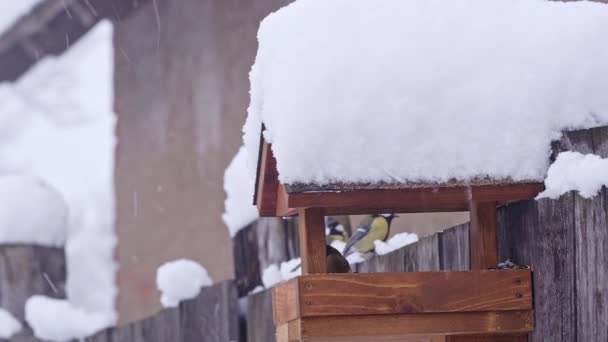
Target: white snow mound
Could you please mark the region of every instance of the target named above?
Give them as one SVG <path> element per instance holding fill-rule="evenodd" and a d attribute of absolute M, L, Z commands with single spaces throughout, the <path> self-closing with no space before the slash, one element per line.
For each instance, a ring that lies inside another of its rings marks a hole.
<path fill-rule="evenodd" d="M 222 217 L 229 230 L 230 236 L 234 237 L 238 231 L 246 226 L 258 218 L 258 214 L 257 207 L 253 205 L 253 197 L 255 182 L 255 173 L 249 173 L 250 169 L 246 166 L 248 158 L 246 149 L 241 147 L 225 171 L 224 178 L 224 189 L 226 193 L 226 198 L 224 203 L 225 209 L 224 213 Z"/>
<path fill-rule="evenodd" d="M 212 285 L 212 281 L 206 269 L 198 263 L 194 261 L 186 259 L 180 259 L 174 261 L 168 262 L 162 265 L 157 269 L 156 280 L 157 286 L 161 293 L 161 304 L 165 307 L 177 307 L 181 301 L 195 298 L 199 293 L 201 288 Z"/>
<path fill-rule="evenodd" d="M 25 316 L 26 320 L 33 330 L 36 337 L 40 339 L 52 341 L 67 341 L 75 339 L 81 339 L 114 324 L 114 318 L 110 317 L 105 313 L 100 313 L 92 312 L 76 307 L 71 303 L 65 300 L 55 299 L 44 296 L 36 295 L 29 298 L 25 305 Z"/>
<path fill-rule="evenodd" d="M 374 241 L 375 249 L 376 254 L 380 255 L 384 255 L 401 248 L 405 246 L 418 241 L 418 234 L 404 232 L 396 234 L 387 240 L 386 242 L 379 240 Z"/>
<path fill-rule="evenodd" d="M 591 198 L 598 194 L 603 186 L 608 186 L 608 160 L 593 154 L 583 154 L 576 152 L 562 152 L 548 170 L 548 174 L 545 180 L 545 190 L 537 196 L 537 199 L 544 198 L 550 198 L 557 199 L 562 195 L 570 191 L 577 191 L 583 198 Z"/>
<path fill-rule="evenodd" d="M 0 308 L 0 338 L 5 339 L 10 339 L 12 336 L 21 331 L 22 325 L 12 314 L 4 309 Z"/>
<path fill-rule="evenodd" d="M 21 175 L 6 175 L 0 177 L 0 219 L 0 243 L 7 244 L 33 244 L 49 246 L 63 246 L 66 240 L 68 224 L 68 209 L 67 204 L 61 194 L 54 188 L 37 177 Z"/>
<path fill-rule="evenodd" d="M 367 0 L 299 0 L 268 16 L 262 23 L 258 34 L 259 50 L 250 74 L 251 98 L 244 138 L 250 157 L 250 167 L 255 167 L 262 121 L 266 125 L 265 140 L 272 144 L 281 183 L 384 182 L 469 180 L 477 177 L 510 178 L 518 181 L 543 179 L 549 165 L 550 141 L 559 138 L 563 129 L 590 127 L 608 123 L 608 43 L 608 5 L 590 2 L 558 2 L 539 0 L 385 0 L 380 3 Z"/>

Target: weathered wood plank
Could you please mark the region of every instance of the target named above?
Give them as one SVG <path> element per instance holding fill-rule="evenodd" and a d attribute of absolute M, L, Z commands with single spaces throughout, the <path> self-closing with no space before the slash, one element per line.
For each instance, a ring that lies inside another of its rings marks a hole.
<path fill-rule="evenodd" d="M 531 274 L 529 270 L 505 270 L 499 271 L 389 273 L 363 274 L 334 274 L 330 275 L 320 274 L 300 276 L 286 283 L 280 284 L 275 288 L 274 297 L 275 323 L 281 324 L 303 317 L 367 315 L 377 314 L 458 312 L 487 311 L 532 310 Z"/>
<path fill-rule="evenodd" d="M 286 222 L 282 218 L 276 217 L 268 217 L 266 218 L 261 218 L 254 224 L 256 231 L 258 248 L 258 258 L 260 266 L 260 270 L 262 271 L 270 265 L 275 264 L 288 260 L 290 257 L 287 252 L 286 243 L 287 239 Z"/>
<path fill-rule="evenodd" d="M 362 263 L 357 264 L 357 272 L 362 273 L 394 272 L 405 272 L 405 249 L 401 248 L 385 255 L 375 255 L 368 260 Z"/>
<path fill-rule="evenodd" d="M 595 154 L 600 156 L 604 158 L 608 158 L 608 126 L 603 126 L 605 127 L 600 127 L 592 129 L 591 132 L 593 144 L 593 149 Z"/>
<path fill-rule="evenodd" d="M 502 333 L 521 333 L 530 331 L 533 327 L 534 318 L 532 311 L 503 311 L 499 312 L 440 313 L 434 314 L 410 314 L 355 316 L 316 317 L 300 319 L 300 329 L 302 336 L 302 341 L 332 341 L 331 338 L 346 337 L 371 337 L 375 339 L 381 337 L 402 338 L 412 334 L 444 334 L 448 335 Z"/>
<path fill-rule="evenodd" d="M 552 142 L 552 152 L 551 161 L 555 160 L 558 154 L 562 152 L 569 151 L 574 151 L 586 154 L 589 153 L 593 153 L 593 140 L 591 130 L 577 130 L 573 131 L 564 132 L 560 140 Z"/>
<path fill-rule="evenodd" d="M 516 263 L 522 265 L 531 265 L 533 269 L 535 304 L 536 328 L 530 336 L 530 341 L 557 341 L 576 341 L 576 306 L 575 263 L 574 198 L 571 192 L 556 200 L 523 201 L 500 209 L 499 221 L 500 239 L 499 248 L 502 259 L 510 258 Z"/>
<path fill-rule="evenodd" d="M 254 223 L 238 231 L 232 240 L 235 276 L 235 283 L 239 297 L 245 296 L 256 287 L 262 284 L 261 277 L 261 271 L 259 257 L 257 230 L 257 224 Z"/>
<path fill-rule="evenodd" d="M 300 245 L 300 249 L 302 261 L 302 274 L 326 273 L 325 229 L 324 210 L 320 208 L 308 208 L 304 209 L 299 209 L 298 216 L 298 221 Z"/>
<path fill-rule="evenodd" d="M 272 317 L 273 308 L 272 303 L 272 290 L 267 290 L 254 294 L 248 296 L 247 315 L 247 342 L 273 342 L 275 339 L 275 326 Z"/>
<path fill-rule="evenodd" d="M 405 258 L 405 272 L 440 271 L 439 242 L 439 238 L 437 234 L 433 235 L 421 238 L 417 243 L 406 246 L 404 250 Z"/>
<path fill-rule="evenodd" d="M 237 341 L 239 336 L 238 325 L 238 299 L 236 287 L 232 281 L 225 281 L 208 288 L 203 288 L 198 297 L 192 300 L 187 301 L 180 303 L 180 310 L 182 338 L 184 342 L 193 342 L 197 341 L 216 342 Z"/>
<path fill-rule="evenodd" d="M 33 332 L 25 323 L 24 316 L 24 306 L 27 299 L 33 295 L 43 295 L 55 298 L 65 298 L 66 268 L 64 250 L 59 248 L 19 245 L 0 245 L 0 307 L 8 311 L 24 324 L 24 329 L 20 336 L 12 338 L 16 340 L 25 341 L 34 341 Z"/>
<path fill-rule="evenodd" d="M 575 266 L 576 292 L 577 335 L 578 341 L 608 341 L 608 329 L 606 325 L 608 321 L 608 250 L 607 246 L 608 240 L 608 224 L 606 206 L 605 188 L 599 195 L 587 200 L 574 194 L 575 244 L 576 262 Z"/>
<path fill-rule="evenodd" d="M 465 223 L 445 230 L 439 235 L 440 269 L 447 271 L 464 271 L 469 270 L 469 223 Z"/>

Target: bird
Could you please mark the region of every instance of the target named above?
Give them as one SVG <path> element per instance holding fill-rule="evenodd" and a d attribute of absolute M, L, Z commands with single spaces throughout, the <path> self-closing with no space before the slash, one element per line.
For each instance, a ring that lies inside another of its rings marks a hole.
<path fill-rule="evenodd" d="M 351 271 L 350 265 L 346 258 L 335 248 L 326 243 L 326 273 L 350 273 Z M 298 265 L 291 270 L 291 272 L 295 272 L 298 268 L 302 267 L 300 262 Z"/>
<path fill-rule="evenodd" d="M 350 273 L 351 271 L 350 265 L 346 258 L 336 249 L 330 245 L 326 245 L 326 267 L 327 273 Z"/>
<path fill-rule="evenodd" d="M 357 252 L 364 253 L 373 251 L 375 247 L 374 242 L 376 240 L 386 241 L 389 235 L 391 222 L 397 216 L 393 214 L 383 215 L 374 214 L 363 219 L 356 230 L 347 242 L 342 254 L 347 255 L 352 248 L 356 249 Z"/>
<path fill-rule="evenodd" d="M 330 216 L 327 218 L 326 229 L 326 244 L 330 244 L 334 241 L 344 241 L 348 238 L 348 234 L 345 229 L 343 225 L 338 221 Z"/>

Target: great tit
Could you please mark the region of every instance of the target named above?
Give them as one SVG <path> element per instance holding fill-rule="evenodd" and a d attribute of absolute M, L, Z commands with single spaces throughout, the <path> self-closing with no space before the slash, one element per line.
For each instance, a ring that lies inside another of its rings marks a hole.
<path fill-rule="evenodd" d="M 375 247 L 374 242 L 376 240 L 384 241 L 389 237 L 391 221 L 397 216 L 393 214 L 385 215 L 379 215 L 372 215 L 363 219 L 356 230 L 346 244 L 342 254 L 346 255 L 354 247 L 358 252 L 363 253 L 373 251 Z"/>
<path fill-rule="evenodd" d="M 336 249 L 330 245 L 326 245 L 326 263 L 327 273 L 350 273 L 351 271 L 350 264 L 342 254 Z"/>
<path fill-rule="evenodd" d="M 340 241 L 344 241 L 348 238 L 348 234 L 345 229 L 343 225 L 337 220 L 330 216 L 331 217 L 327 217 L 326 226 L 326 244 L 332 244 L 330 243 L 337 240 Z"/>

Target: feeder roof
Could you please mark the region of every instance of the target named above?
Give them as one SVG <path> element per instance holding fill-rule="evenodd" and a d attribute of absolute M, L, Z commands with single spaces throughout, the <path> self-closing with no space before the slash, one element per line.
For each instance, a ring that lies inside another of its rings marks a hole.
<path fill-rule="evenodd" d="M 279 179 L 289 192 L 366 187 L 412 187 L 433 184 L 467 184 L 541 181 L 549 165 L 550 141 L 559 138 L 564 128 L 584 128 L 608 123 L 608 45 L 604 43 L 608 32 L 608 5 L 586 2 L 564 3 L 535 0 L 410 1 L 386 0 L 381 5 L 365 0 L 300 0 L 272 14 L 262 22 L 258 36 L 259 48 L 251 73 L 251 102 L 245 127 L 245 140 L 253 169 L 260 142 L 260 126 L 265 125 L 264 140 L 272 145 Z"/>

